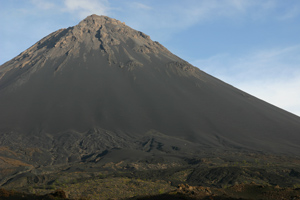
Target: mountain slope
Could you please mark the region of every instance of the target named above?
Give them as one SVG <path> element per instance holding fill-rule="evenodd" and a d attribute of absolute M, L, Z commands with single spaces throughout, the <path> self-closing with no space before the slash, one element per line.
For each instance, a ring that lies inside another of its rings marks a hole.
<path fill-rule="evenodd" d="M 24 159 L 33 164 L 42 165 L 101 159 L 108 152 L 113 152 L 116 148 L 131 152 L 139 158 L 146 158 L 149 152 L 165 155 L 175 155 L 180 156 L 195 155 L 204 150 L 247 150 L 270 153 L 300 155 L 300 118 L 260 100 L 233 87 L 207 74 L 174 55 L 157 42 L 153 42 L 150 37 L 141 32 L 134 30 L 117 20 L 102 16 L 91 15 L 75 26 L 59 30 L 47 36 L 12 60 L 7 62 L 0 67 L 0 144 L 21 153 L 17 156 L 10 155 L 11 158 Z M 112 154 L 118 159 L 129 159 L 127 155 Z M 29 159 L 27 150 L 37 148 Z"/>

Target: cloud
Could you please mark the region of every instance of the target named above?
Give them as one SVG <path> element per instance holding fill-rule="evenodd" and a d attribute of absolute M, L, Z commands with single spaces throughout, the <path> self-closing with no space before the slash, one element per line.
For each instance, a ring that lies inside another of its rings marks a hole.
<path fill-rule="evenodd" d="M 194 25 L 196 23 L 211 21 L 218 19 L 228 18 L 231 20 L 242 20 L 263 21 L 272 16 L 279 16 L 278 11 L 282 6 L 282 2 L 277 0 L 263 0 L 265 1 L 257 0 L 225 0 L 221 1 L 215 0 L 203 0 L 201 1 L 190 1 L 184 2 L 178 10 L 178 14 L 188 20 L 186 24 Z M 291 7 L 295 7 L 297 3 L 294 3 L 289 6 Z M 293 9 L 293 15 L 297 12 Z M 288 13 L 291 14 L 291 12 Z"/>
<path fill-rule="evenodd" d="M 131 6 L 133 7 L 131 8 L 137 9 L 150 10 L 154 9 L 152 7 L 145 4 L 143 4 L 138 2 L 134 2 Z"/>
<path fill-rule="evenodd" d="M 75 16 L 79 19 L 82 19 L 92 14 L 104 15 L 108 15 L 108 13 L 110 9 L 109 5 L 108 0 L 66 0 L 60 1 L 38 0 L 31 0 L 31 2 L 34 6 L 35 7 L 31 9 L 37 9 L 48 10 L 57 12 L 61 14 L 66 13 L 70 13 Z"/>
<path fill-rule="evenodd" d="M 300 92 L 299 94 L 300 88 L 300 74 L 291 78 L 281 79 L 254 80 L 253 81 L 243 82 L 238 85 L 238 87 L 247 92 L 274 105 L 276 105 L 288 111 L 296 114 L 300 117 Z"/>
<path fill-rule="evenodd" d="M 48 1 L 42 0 L 31 0 L 31 3 L 37 7 L 37 8 L 46 10 L 51 9 L 57 6 L 53 3 Z"/>
<path fill-rule="evenodd" d="M 127 15 L 122 17 L 127 24 L 136 29 L 146 32 L 154 38 L 158 38 L 162 42 L 172 38 L 172 36 L 181 31 L 187 30 L 188 28 L 193 27 L 206 23 L 215 23 L 215 21 L 228 20 L 233 21 L 260 20 L 268 15 L 274 8 L 273 0 L 267 0 L 263 1 L 257 0 L 221 0 L 223 1 L 215 0 L 190 0 L 186 1 L 162 1 L 158 2 L 156 1 L 147 1 L 147 4 L 128 1 L 119 4 L 116 12 L 112 12 L 113 17 L 117 18 L 124 13 Z"/>
<path fill-rule="evenodd" d="M 232 56 L 229 54 L 222 54 L 213 56 L 209 58 L 197 60 L 191 63 L 204 71 L 224 81 L 253 95 L 270 103 L 294 113 L 300 116 L 300 56 L 299 58 L 300 50 L 300 45 L 295 45 L 282 48 L 277 48 L 262 50 L 251 52 L 246 55 L 236 56 Z"/>
<path fill-rule="evenodd" d="M 64 0 L 64 2 L 65 8 L 63 9 L 65 12 L 69 12 L 74 14 L 78 12 L 78 16 L 80 19 L 84 18 L 89 15 L 94 14 L 103 15 L 107 15 L 109 10 L 108 1 L 106 0 Z"/>
<path fill-rule="evenodd" d="M 77 18 L 82 19 L 92 14 L 105 15 L 107 15 L 109 10 L 110 10 L 108 0 L 66 0 L 60 1 L 38 0 L 31 0 L 31 2 L 34 6 L 33 10 L 34 9 L 50 10 L 62 13 L 70 13 L 76 16 Z"/>
<path fill-rule="evenodd" d="M 294 71 L 300 70 L 299 68 L 300 58 L 298 55 L 300 54 L 300 45 L 294 45 L 285 47 L 268 49 L 262 50 L 257 50 L 253 52 L 249 52 L 244 55 L 240 55 L 232 56 L 229 54 L 221 54 L 212 56 L 208 58 L 196 60 L 192 63 L 205 70 L 209 70 L 215 74 L 232 76 L 233 74 L 236 78 L 241 77 L 244 81 L 247 77 L 268 78 L 272 78 L 276 76 L 281 77 L 285 77 L 289 75 Z"/>

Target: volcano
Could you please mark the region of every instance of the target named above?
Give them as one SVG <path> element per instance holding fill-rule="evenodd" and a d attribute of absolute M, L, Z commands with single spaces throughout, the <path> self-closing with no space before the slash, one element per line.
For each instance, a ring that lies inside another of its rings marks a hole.
<path fill-rule="evenodd" d="M 202 152 L 217 151 L 245 151 L 300 156 L 300 118 L 237 89 L 209 75 L 173 54 L 159 43 L 152 41 L 148 35 L 130 28 L 120 21 L 104 16 L 90 15 L 76 26 L 54 32 L 39 41 L 31 47 L 0 67 L 0 133 L 1 155 L 25 161 L 33 165 L 51 165 L 85 161 L 142 159 L 150 155 L 159 155 L 163 157 L 180 157 L 195 156 Z"/>

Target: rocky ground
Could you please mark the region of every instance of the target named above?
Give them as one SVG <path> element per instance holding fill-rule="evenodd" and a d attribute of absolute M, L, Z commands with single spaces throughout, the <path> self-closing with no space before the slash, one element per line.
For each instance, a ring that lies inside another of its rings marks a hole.
<path fill-rule="evenodd" d="M 299 160 L 280 156 L 260 155 L 244 154 L 239 156 L 235 155 L 224 157 L 212 157 L 188 159 L 184 162 L 174 162 L 164 160 L 159 158 L 152 160 L 130 162 L 126 161 L 101 163 L 85 162 L 69 165 L 63 165 L 31 168 L 28 166 L 19 166 L 24 168 L 23 173 L 16 173 L 16 170 L 8 173 L 12 174 L 2 185 L 1 199 L 15 199 L 17 194 L 18 199 L 44 199 L 51 198 L 56 191 L 64 191 L 65 198 L 72 199 L 169 199 L 299 199 L 300 193 L 300 173 Z M 2 170 L 2 174 L 7 171 Z"/>
<path fill-rule="evenodd" d="M 46 200 L 50 200 L 54 199 L 58 200 L 63 199 L 80 199 L 84 200 L 91 199 L 109 199 L 132 200 L 149 200 L 166 199 L 181 200 L 183 199 L 190 200 L 253 200 L 257 199 L 264 200 L 300 200 L 300 188 L 282 188 L 278 186 L 259 185 L 254 183 L 249 184 L 240 184 L 226 188 L 205 187 L 201 186 L 191 186 L 187 184 L 180 184 L 177 188 L 167 192 L 161 192 L 164 190 L 162 188 L 160 194 L 152 195 L 146 195 L 142 196 L 140 195 L 128 198 L 121 197 L 115 198 L 115 194 L 110 197 L 114 198 L 106 198 L 100 193 L 94 195 L 99 197 L 98 198 L 87 196 L 83 196 L 79 198 L 69 198 L 65 191 L 61 190 L 57 190 L 51 193 L 42 195 L 36 194 L 28 194 L 20 192 L 16 192 L 11 190 L 0 189 L 0 199 L 10 199 L 14 200 L 18 199 L 23 200 L 27 199 Z"/>
<path fill-rule="evenodd" d="M 189 199 L 194 200 L 198 199 L 205 200 L 232 200 L 237 199 L 241 200 L 262 199 L 278 200 L 287 199 L 300 199 L 300 188 L 281 188 L 278 186 L 271 186 L 259 185 L 252 183 L 248 184 L 240 184 L 226 188 L 214 188 L 199 186 L 192 186 L 185 184 L 179 185 L 177 189 L 164 194 L 153 196 L 142 197 L 138 197 L 130 198 L 132 200 L 140 200 L 169 199 Z"/>

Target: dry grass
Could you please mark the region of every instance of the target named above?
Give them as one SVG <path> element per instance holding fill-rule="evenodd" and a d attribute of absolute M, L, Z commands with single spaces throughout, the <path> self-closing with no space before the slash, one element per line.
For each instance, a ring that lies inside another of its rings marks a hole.
<path fill-rule="evenodd" d="M 71 181 L 71 183 L 56 183 L 52 185 L 52 190 L 60 189 L 65 191 L 68 197 L 72 199 L 78 199 L 101 200 L 115 198 L 119 199 L 122 198 L 127 198 L 135 196 L 148 195 L 153 195 L 165 193 L 175 189 L 175 188 L 165 181 L 146 181 L 138 179 L 133 179 L 121 177 L 110 177 L 112 178 L 98 179 L 89 179 L 81 182 Z M 45 193 L 44 189 L 34 189 L 33 193 Z M 49 193 L 49 190 L 46 191 Z"/>
<path fill-rule="evenodd" d="M 10 165 L 10 167 L 26 166 L 32 166 L 32 165 L 25 163 L 19 160 L 14 159 L 1 156 L 0 157 L 0 168 L 2 164 L 3 165 Z"/>
<path fill-rule="evenodd" d="M 8 147 L 3 146 L 1 147 L 0 148 L 0 153 L 6 153 L 16 156 L 17 156 L 19 155 L 15 152 L 10 150 Z"/>

